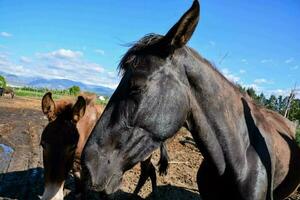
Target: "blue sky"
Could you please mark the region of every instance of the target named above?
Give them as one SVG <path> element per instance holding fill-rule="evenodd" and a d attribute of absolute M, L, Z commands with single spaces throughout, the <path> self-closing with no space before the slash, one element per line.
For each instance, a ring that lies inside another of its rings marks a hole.
<path fill-rule="evenodd" d="M 147 33 L 165 34 L 170 28 L 192 4 L 192 0 L 174 0 L 164 1 L 154 0 L 150 1 L 142 0 L 98 0 L 76 1 L 72 0 L 54 1 L 24 1 L 0 0 L 0 71 L 10 72 L 18 75 L 33 76 L 41 76 L 47 78 L 66 78 L 86 83 L 114 87 L 118 84 L 119 79 L 116 69 L 122 56 L 128 48 L 124 44 L 134 42 Z M 300 67 L 300 2 L 296 0 L 267 0 L 263 1 L 255 0 L 251 1 L 231 0 L 222 1 L 212 0 L 201 0 L 201 17 L 200 22 L 189 44 L 202 55 L 212 61 L 226 77 L 245 86 L 251 86 L 259 91 L 263 91 L 267 94 L 287 94 L 297 81 L 300 86 Z"/>

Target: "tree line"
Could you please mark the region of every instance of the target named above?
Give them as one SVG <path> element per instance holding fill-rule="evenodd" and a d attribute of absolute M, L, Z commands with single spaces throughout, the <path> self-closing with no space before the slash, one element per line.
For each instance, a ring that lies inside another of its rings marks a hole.
<path fill-rule="evenodd" d="M 292 121 L 296 121 L 296 120 L 300 121 L 300 99 L 295 98 L 295 93 L 291 92 L 292 93 L 288 96 L 284 96 L 280 95 L 279 96 L 271 95 L 268 97 L 263 93 L 257 94 L 255 90 L 252 88 L 247 88 L 243 87 L 239 84 L 238 86 L 241 92 L 245 92 L 246 93 L 258 104 L 266 107 L 267 108 L 277 112 L 286 117 Z"/>
<path fill-rule="evenodd" d="M 80 92 L 81 90 L 79 86 L 73 86 L 69 88 L 65 89 L 57 89 L 41 88 L 36 88 L 25 86 L 18 89 L 25 91 L 29 91 L 41 93 L 45 93 L 49 91 L 50 91 L 54 94 L 61 95 L 70 95 L 77 96 Z"/>
<path fill-rule="evenodd" d="M 75 96 L 79 94 L 81 90 L 79 86 L 75 86 L 75 85 L 71 87 L 66 89 L 58 89 L 40 88 L 35 88 L 26 86 L 19 88 L 18 89 L 26 91 L 30 91 L 34 92 L 45 93 L 49 91 L 50 91 L 55 94 L 62 95 L 73 95 Z M 7 86 L 7 82 L 5 78 L 5 77 L 0 75 L 0 88 L 6 88 L 4 89 L 12 88 Z"/>

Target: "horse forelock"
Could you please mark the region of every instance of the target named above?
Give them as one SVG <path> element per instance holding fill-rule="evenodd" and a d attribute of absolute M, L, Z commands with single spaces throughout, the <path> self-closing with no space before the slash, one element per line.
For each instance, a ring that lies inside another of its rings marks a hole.
<path fill-rule="evenodd" d="M 129 46 L 131 46 L 130 48 L 125 54 L 122 58 L 118 67 L 118 70 L 120 74 L 124 75 L 125 72 L 130 69 L 134 69 L 134 68 L 138 67 L 141 62 L 143 58 L 143 56 L 139 56 L 139 54 L 141 54 L 147 49 L 151 46 L 156 43 L 161 39 L 164 38 L 162 37 L 164 36 L 152 33 L 146 35 L 138 41 L 132 45 Z"/>
<path fill-rule="evenodd" d="M 65 118 L 72 117 L 70 116 L 72 112 L 72 108 L 74 104 L 74 101 L 70 100 L 60 100 L 56 102 L 55 103 L 55 110 L 56 108 L 55 112 L 57 117 L 60 117 Z"/>

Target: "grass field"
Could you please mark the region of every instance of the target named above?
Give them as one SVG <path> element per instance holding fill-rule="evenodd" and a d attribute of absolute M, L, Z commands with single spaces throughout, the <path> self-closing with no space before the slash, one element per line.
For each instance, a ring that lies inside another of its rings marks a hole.
<path fill-rule="evenodd" d="M 45 93 L 46 92 L 36 91 L 26 90 L 18 88 L 15 88 L 14 91 L 16 96 L 27 97 L 31 97 L 41 99 Z M 74 96 L 67 94 L 63 94 L 62 92 L 52 91 L 51 90 L 53 99 L 57 99 L 69 97 L 74 97 Z M 109 99 L 107 98 L 103 101 L 99 99 L 96 100 L 96 104 L 102 105 L 106 105 Z"/>

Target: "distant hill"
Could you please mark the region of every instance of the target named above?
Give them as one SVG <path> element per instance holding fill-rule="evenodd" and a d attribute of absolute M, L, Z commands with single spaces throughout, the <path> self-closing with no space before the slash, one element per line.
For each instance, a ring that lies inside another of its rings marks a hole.
<path fill-rule="evenodd" d="M 68 88 L 74 85 L 76 85 L 80 87 L 82 89 L 86 89 L 86 85 L 80 82 L 78 82 L 66 79 L 47 79 L 39 78 L 41 79 L 37 79 L 29 82 L 26 84 L 31 87 L 35 87 L 39 88 L 44 87 L 51 89 L 63 89 Z"/>
<path fill-rule="evenodd" d="M 80 87 L 82 91 L 83 90 L 93 92 L 99 95 L 111 96 L 114 91 L 115 90 L 104 86 L 92 85 L 86 84 L 79 82 L 66 79 L 46 79 L 39 77 L 27 77 L 19 76 L 3 72 L 0 71 L 0 75 L 3 75 L 6 79 L 9 85 L 16 86 L 27 86 L 37 88 L 61 89 L 65 89 L 75 85 Z"/>

